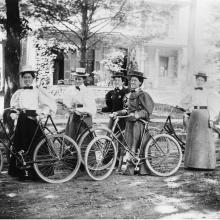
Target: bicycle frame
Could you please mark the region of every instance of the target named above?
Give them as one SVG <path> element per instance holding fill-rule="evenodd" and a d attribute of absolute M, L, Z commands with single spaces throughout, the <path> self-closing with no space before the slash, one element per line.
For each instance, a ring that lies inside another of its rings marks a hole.
<path fill-rule="evenodd" d="M 167 118 L 163 126 L 162 130 L 164 130 L 170 135 L 174 138 L 176 139 L 180 146 L 183 151 L 185 150 L 185 142 L 181 140 L 179 136 L 176 133 L 174 128 L 173 127 L 172 121 L 171 118 L 172 118 L 171 115 L 174 109 L 175 108 L 182 110 L 180 111 L 185 111 L 182 108 L 176 107 L 172 107 L 172 109 L 168 116 L 167 117 Z"/>
<path fill-rule="evenodd" d="M 22 152 L 19 154 L 21 157 L 21 158 L 16 154 L 20 152 L 15 152 L 15 151 L 14 147 L 13 142 L 9 136 L 4 125 L 3 121 L 1 119 L 0 121 L 0 125 L 2 128 L 8 140 L 9 144 L 10 145 L 6 146 L 7 148 L 10 152 L 12 154 L 19 160 L 19 162 L 23 163 L 23 165 L 31 164 L 34 162 L 32 161 L 25 161 L 23 157 L 24 156 L 28 155 L 30 152 L 30 150 L 36 136 L 38 128 L 39 130 L 40 128 L 43 134 L 43 137 L 41 138 L 46 138 L 47 140 L 47 137 L 45 133 L 45 129 L 49 131 L 52 135 L 52 132 L 47 126 L 49 120 L 50 120 L 52 124 L 56 131 L 57 133 L 58 131 L 54 122 L 51 116 L 52 115 L 47 115 L 47 117 L 44 123 L 43 124 L 41 119 L 38 120 L 38 125 L 32 138 L 30 145 L 28 146 L 28 150 L 26 152 Z M 11 150 L 8 146 L 12 146 L 12 148 Z"/>
<path fill-rule="evenodd" d="M 119 130 L 117 134 L 114 134 L 112 131 L 112 136 L 118 143 L 122 145 L 122 146 L 125 150 L 125 151 L 129 152 L 129 153 L 132 157 L 132 163 L 137 167 L 140 163 L 140 161 L 146 159 L 146 158 L 139 157 L 142 151 L 144 138 L 144 135 L 149 135 L 149 139 L 150 138 L 154 139 L 152 135 L 151 135 L 149 131 L 148 126 L 149 123 L 141 119 L 139 119 L 139 123 L 140 122 L 144 124 L 144 128 L 142 133 L 141 136 L 141 142 L 137 153 L 133 152 L 129 147 L 127 143 L 124 135 L 118 123 L 119 119 L 122 118 L 126 118 L 130 116 L 116 116 L 113 126 L 113 130 L 117 127 Z M 123 138 L 123 140 L 121 141 L 116 137 L 120 134 Z M 124 140 L 124 144 L 123 142 Z"/>

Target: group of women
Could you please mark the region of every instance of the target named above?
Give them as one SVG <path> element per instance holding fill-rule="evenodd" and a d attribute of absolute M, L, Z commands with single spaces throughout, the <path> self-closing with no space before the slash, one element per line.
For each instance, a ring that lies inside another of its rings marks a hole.
<path fill-rule="evenodd" d="M 119 123 L 122 129 L 125 129 L 125 135 L 128 145 L 132 150 L 137 152 L 139 146 L 140 136 L 144 129 L 143 125 L 138 119 L 149 120 L 154 108 L 154 103 L 150 95 L 141 89 L 145 78 L 143 73 L 134 70 L 129 72 L 127 77 L 121 72 L 114 73 L 112 77 L 114 82 L 114 89 L 110 91 L 106 94 L 106 107 L 101 109 L 104 112 L 109 112 L 111 116 L 109 123 L 109 128 L 111 128 L 115 115 L 126 114 L 129 116 L 126 121 L 122 120 Z M 187 168 L 208 169 L 214 169 L 216 165 L 215 150 L 211 137 L 209 123 L 209 110 L 210 110 L 207 92 L 203 85 L 207 79 L 206 75 L 202 73 L 198 73 L 195 78 L 198 86 L 185 97 L 182 102 L 183 106 L 191 113 L 189 120 L 185 157 L 184 163 Z M 23 82 L 24 86 L 13 94 L 11 101 L 11 106 L 21 110 L 17 120 L 17 124 L 14 136 L 14 145 L 20 153 L 27 151 L 31 142 L 36 142 L 32 139 L 35 133 L 36 140 L 41 136 L 42 131 L 37 128 L 37 122 L 36 115 L 42 116 L 51 112 L 56 112 L 56 103 L 53 97 L 44 89 L 33 87 L 32 84 L 35 77 L 35 71 L 29 66 L 25 66 L 20 72 L 21 78 Z M 75 140 L 83 127 L 78 127 L 83 113 L 83 119 L 88 126 L 92 125 L 92 119 L 96 112 L 95 97 L 92 90 L 84 85 L 84 81 L 87 76 L 84 68 L 77 68 L 75 74 L 75 84 L 67 89 L 63 96 L 63 103 L 69 108 L 73 108 L 76 110 L 70 114 L 66 127 L 65 133 Z M 11 159 L 8 173 L 12 176 L 20 177 L 29 176 L 34 176 L 33 169 L 22 171 L 18 169 L 15 158 L 11 157 Z M 126 169 L 122 173 L 126 175 L 134 175 L 134 166 L 130 160 L 131 158 L 127 155 Z M 139 168 L 139 174 L 144 175 L 148 174 L 148 170 L 143 163 Z M 130 89 L 124 86 L 125 79 L 129 79 Z M 10 117 L 14 119 L 18 116 L 11 111 Z"/>

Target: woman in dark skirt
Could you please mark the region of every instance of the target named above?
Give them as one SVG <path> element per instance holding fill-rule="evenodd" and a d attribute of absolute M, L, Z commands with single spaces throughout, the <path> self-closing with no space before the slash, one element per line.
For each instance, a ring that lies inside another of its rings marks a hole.
<path fill-rule="evenodd" d="M 76 72 L 73 73 L 75 84 L 67 89 L 64 93 L 63 98 L 63 102 L 67 107 L 71 109 L 72 108 L 76 110 L 75 112 L 70 113 L 68 121 L 66 127 L 65 133 L 69 136 L 76 141 L 77 137 L 88 127 L 92 126 L 92 119 L 95 115 L 96 111 L 96 107 L 95 98 L 92 90 L 84 85 L 85 78 L 89 75 L 85 72 L 85 68 L 76 68 Z M 83 122 L 82 120 L 81 122 L 81 117 L 83 116 Z M 84 113 L 86 113 L 84 117 Z"/>
<path fill-rule="evenodd" d="M 141 89 L 141 87 L 145 78 L 141 72 L 136 71 L 132 71 L 128 75 L 130 79 L 131 91 L 128 95 L 128 105 L 127 114 L 131 116 L 126 120 L 125 134 L 126 142 L 133 152 L 137 152 L 139 147 L 140 147 L 141 135 L 143 133 L 144 129 L 144 125 L 139 121 L 137 120 L 140 119 L 149 120 L 151 114 L 152 114 L 154 106 L 154 103 L 150 95 L 146 92 Z M 126 175 L 134 175 L 134 168 L 135 168 L 132 162 L 131 161 L 131 157 L 129 153 L 125 156 L 129 159 L 127 159 L 126 169 L 124 173 Z M 144 175 L 148 174 L 148 172 L 147 168 L 144 163 L 142 163 L 139 169 L 139 173 L 140 175 Z M 125 113 L 124 109 L 121 113 L 119 112 L 118 114 Z M 143 144 L 146 143 L 147 139 L 146 137 L 146 139 Z"/>
<path fill-rule="evenodd" d="M 18 118 L 17 117 L 17 113 L 13 112 L 10 114 L 11 118 L 15 119 L 17 118 L 17 122 L 16 128 L 15 129 L 13 142 L 16 150 L 20 155 L 30 150 L 28 155 L 31 159 L 37 141 L 43 136 L 42 132 L 38 126 L 36 115 L 44 115 L 50 112 L 56 112 L 56 103 L 54 99 L 46 90 L 33 87 L 32 84 L 35 77 L 35 72 L 31 66 L 24 66 L 20 72 L 23 81 L 24 87 L 16 91 L 13 95 L 11 99 L 10 106 L 20 110 Z M 11 156 L 8 173 L 12 176 L 18 177 L 33 176 L 33 169 L 20 169 L 15 157 Z M 35 138 L 33 138 L 35 134 Z"/>

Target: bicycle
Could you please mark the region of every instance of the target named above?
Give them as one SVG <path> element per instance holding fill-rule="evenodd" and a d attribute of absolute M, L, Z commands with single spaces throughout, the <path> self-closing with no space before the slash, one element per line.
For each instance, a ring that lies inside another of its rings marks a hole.
<path fill-rule="evenodd" d="M 44 181 L 50 183 L 62 183 L 67 181 L 73 178 L 76 174 L 80 166 L 81 160 L 80 150 L 74 140 L 62 133 L 58 132 L 54 134 L 47 126 L 49 119 L 57 132 L 56 127 L 51 116 L 52 115 L 47 115 L 44 123 L 42 118 L 37 117 L 37 122 L 38 124 L 33 137 L 29 146 L 26 152 L 22 151 L 24 150 L 17 151 L 12 140 L 8 138 L 9 145 L 6 145 L 11 155 L 15 157 L 17 167 L 22 170 L 26 170 L 33 167 L 38 177 Z M 35 143 L 33 143 L 39 128 L 42 132 L 43 136 Z M 7 137 L 7 132 L 1 119 L 0 124 Z M 27 110 L 23 110 L 12 109 L 18 114 Z M 2 162 L 3 154 L 0 149 L 0 156 Z M 0 171 L 3 167 L 3 161 L 1 164 Z M 34 150 L 32 146 L 36 146 Z"/>
<path fill-rule="evenodd" d="M 71 113 L 75 113 L 74 112 L 80 116 L 80 122 L 77 129 L 76 134 L 76 140 L 75 140 L 79 147 L 83 164 L 84 164 L 84 160 L 85 154 L 86 149 L 90 141 L 101 134 L 104 135 L 110 135 L 112 132 L 109 128 L 105 127 L 96 126 L 96 124 L 94 122 L 92 126 L 89 126 L 86 122 L 85 124 L 84 118 L 86 118 L 87 117 L 89 113 L 77 111 L 76 109 L 69 108 L 64 104 L 61 102 L 58 103 L 60 104 Z M 60 132 L 65 133 L 65 129 L 64 129 Z M 85 129 L 81 132 L 80 133 L 81 128 L 83 128 Z M 98 112 L 98 113 L 102 114 L 99 112 Z"/>
<path fill-rule="evenodd" d="M 85 164 L 86 170 L 90 177 L 95 180 L 103 180 L 109 176 L 112 172 L 114 168 L 116 161 L 117 153 L 117 149 L 115 145 L 115 142 L 119 143 L 123 148 L 127 152 L 131 155 L 131 161 L 134 165 L 136 170 L 141 163 L 145 163 L 152 174 L 159 176 L 168 176 L 172 175 L 177 172 L 181 164 L 182 160 L 182 151 L 177 141 L 173 137 L 168 134 L 151 134 L 148 127 L 150 123 L 139 118 L 139 122 L 144 125 L 144 131 L 141 136 L 140 146 L 137 152 L 133 152 L 126 142 L 125 136 L 119 127 L 120 133 L 123 139 L 122 141 L 117 138 L 116 135 L 112 134 L 112 137 L 106 136 L 99 136 L 94 138 L 89 144 L 86 150 L 85 155 Z M 118 119 L 128 117 L 130 116 L 116 116 L 116 120 L 120 120 Z M 147 139 L 146 143 L 143 142 Z"/>

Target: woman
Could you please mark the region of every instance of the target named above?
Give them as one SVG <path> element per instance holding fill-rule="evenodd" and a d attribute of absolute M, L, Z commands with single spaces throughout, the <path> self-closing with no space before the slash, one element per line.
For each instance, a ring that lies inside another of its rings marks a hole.
<path fill-rule="evenodd" d="M 105 97 L 106 103 L 106 107 L 102 108 L 102 112 L 109 112 L 114 114 L 115 112 L 120 111 L 124 108 L 126 96 L 129 92 L 129 89 L 125 87 L 124 86 L 124 82 L 125 78 L 124 73 L 120 72 L 114 72 L 112 76 L 115 88 L 107 93 Z M 125 128 L 125 121 L 124 119 L 120 119 L 119 124 L 120 127 L 123 131 Z M 113 117 L 110 117 L 110 119 L 108 127 L 111 129 L 113 124 Z"/>
<path fill-rule="evenodd" d="M 211 131 L 210 127 L 209 120 L 210 119 L 214 120 L 214 116 L 218 111 L 212 103 L 212 100 L 214 96 L 210 94 L 204 86 L 204 85 L 207 80 L 207 74 L 200 72 L 195 75 L 196 79 L 196 83 L 197 87 L 190 91 L 190 94 L 186 95 L 181 102 L 182 106 L 187 109 L 190 113 L 189 123 L 187 133 L 186 147 L 184 164 L 186 168 L 201 169 L 207 170 L 211 170 L 215 169 L 216 165 L 216 154 L 215 149 L 214 142 L 211 135 Z"/>
<path fill-rule="evenodd" d="M 21 153 L 27 151 L 31 144 L 30 152 L 29 156 L 32 157 L 31 153 L 33 153 L 36 142 L 42 135 L 42 131 L 36 127 L 38 126 L 36 116 L 38 115 L 42 116 L 51 112 L 55 113 L 57 108 L 56 103 L 52 95 L 48 94 L 46 90 L 33 87 L 32 85 L 35 77 L 35 70 L 33 70 L 31 66 L 24 66 L 20 72 L 22 82 L 23 80 L 24 87 L 16 91 L 13 95 L 10 102 L 10 106 L 21 110 L 18 117 L 15 131 L 14 136 L 14 145 L 17 151 Z M 25 170 L 21 170 L 16 167 L 16 160 L 12 155 L 10 162 L 8 173 L 12 176 L 24 177 L 33 175 L 32 171 L 27 169 Z M 11 113 L 10 116 L 15 120 L 17 117 L 16 113 Z M 36 137 L 33 141 L 32 139 L 35 133 L 36 131 Z"/>
<path fill-rule="evenodd" d="M 141 134 L 142 134 L 144 129 L 144 125 L 139 121 L 137 120 L 140 119 L 149 120 L 151 114 L 152 114 L 154 106 L 154 103 L 150 95 L 142 90 L 141 87 L 145 78 L 141 72 L 135 71 L 133 71 L 129 74 L 131 91 L 128 96 L 128 108 L 127 112 L 130 117 L 126 120 L 125 137 L 128 145 L 131 149 L 132 151 L 137 152 L 140 145 Z M 127 153 L 127 158 L 128 158 L 126 166 L 126 169 L 124 173 L 126 175 L 134 175 L 134 168 L 135 168 L 132 162 L 131 161 L 130 155 L 131 154 Z M 139 173 L 140 175 L 144 175 L 148 174 L 147 169 L 144 163 L 140 164 Z M 122 114 L 124 111 L 123 109 Z"/>
<path fill-rule="evenodd" d="M 68 108 L 72 108 L 76 110 L 70 114 L 66 127 L 66 129 L 65 133 L 69 136 L 75 140 L 76 140 L 78 136 L 83 130 L 92 125 L 92 117 L 94 117 L 96 112 L 96 107 L 95 98 L 93 94 L 92 90 L 85 86 L 84 83 L 85 80 L 88 75 L 86 73 L 84 68 L 76 68 L 76 72 L 72 75 L 74 75 L 74 79 L 75 85 L 67 89 L 64 93 L 63 98 L 63 102 L 67 107 Z M 86 114 L 83 118 L 84 123 L 81 123 L 81 117 L 85 112 Z"/>

